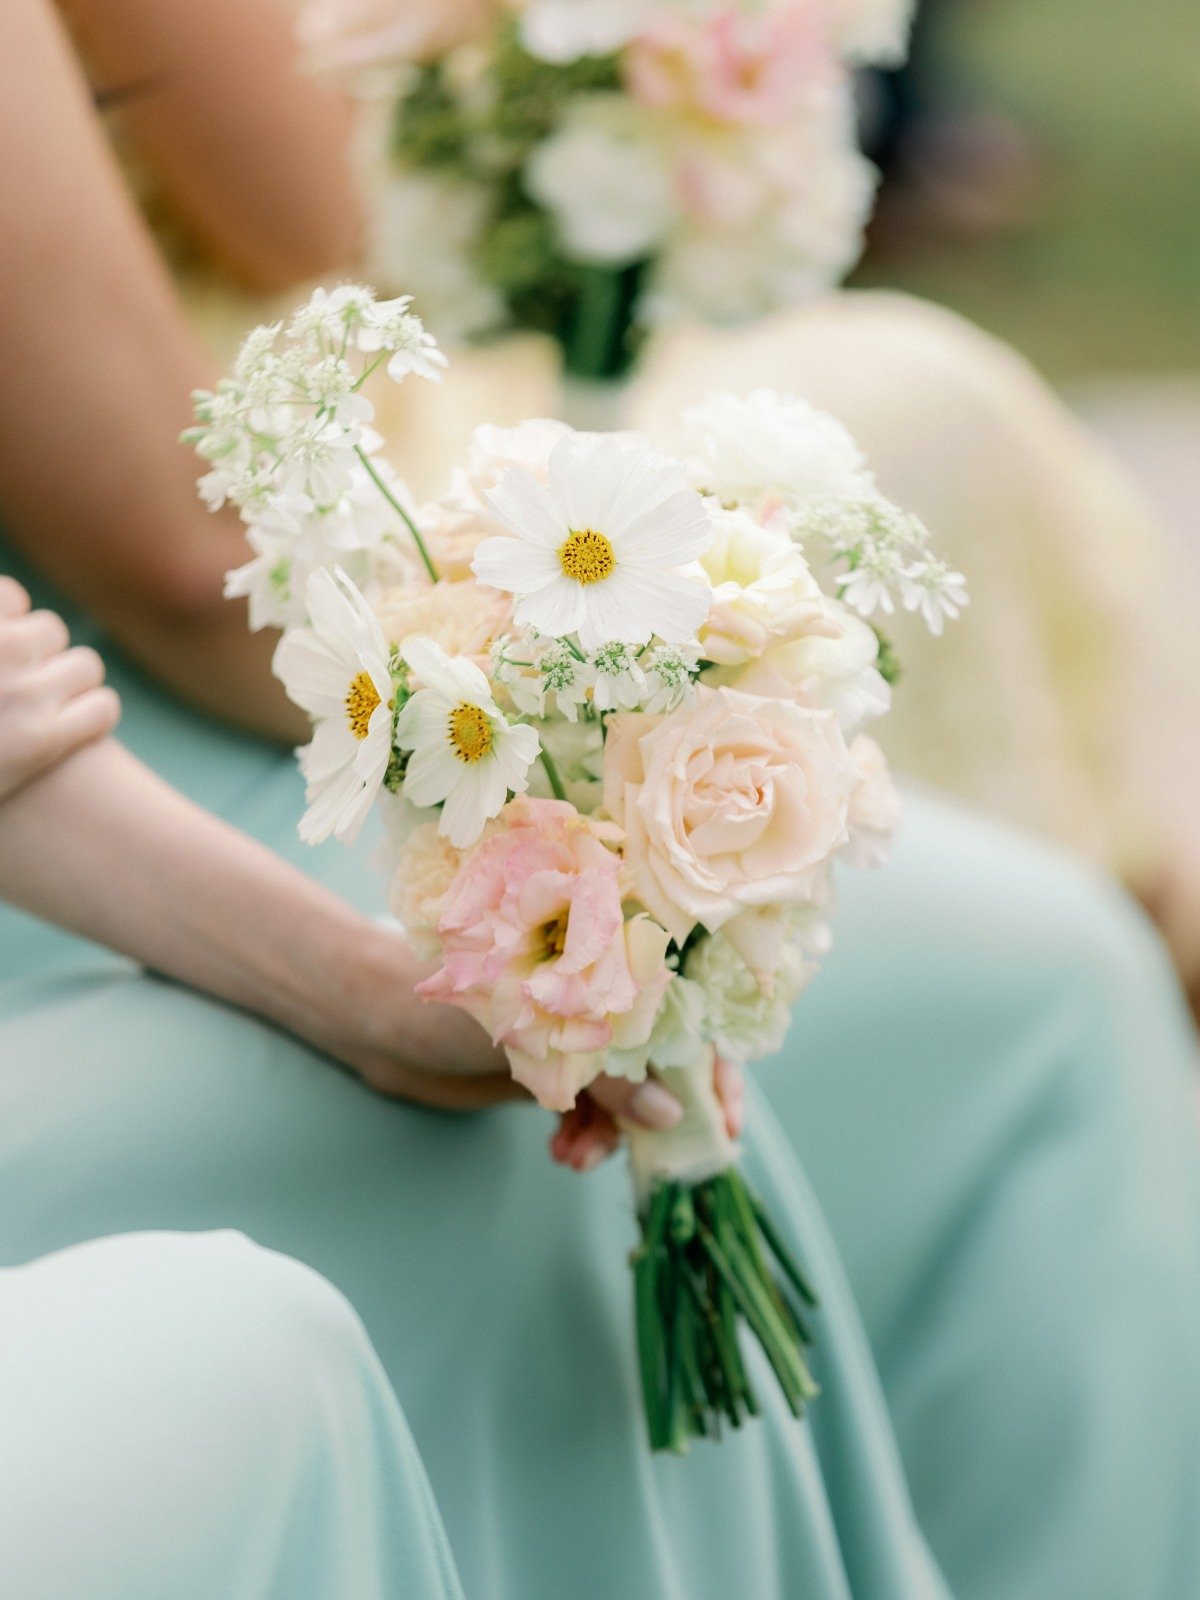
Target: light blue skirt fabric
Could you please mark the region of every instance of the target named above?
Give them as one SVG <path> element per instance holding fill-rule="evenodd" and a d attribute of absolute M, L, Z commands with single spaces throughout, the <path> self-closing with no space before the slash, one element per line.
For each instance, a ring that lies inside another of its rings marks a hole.
<path fill-rule="evenodd" d="M 0 1585 L 6 1600 L 380 1600 L 463 1600 L 443 1528 L 414 1444 L 361 1323 L 345 1300 L 310 1270 L 230 1232 L 126 1235 L 83 1244 L 0 1274 Z"/>
<path fill-rule="evenodd" d="M 747 1170 L 776 1206 L 824 1296 L 816 1369 L 825 1390 L 800 1428 L 771 1406 L 762 1424 L 682 1462 L 648 1459 L 638 1426 L 625 1256 L 633 1231 L 623 1172 L 615 1164 L 581 1181 L 544 1159 L 545 1119 L 522 1107 L 462 1120 L 384 1104 L 291 1041 L 9 913 L 0 918 L 0 1084 L 0 1262 L 18 1261 L 89 1235 L 144 1227 L 235 1227 L 314 1266 L 343 1290 L 362 1317 L 404 1405 L 470 1597 L 578 1600 L 924 1596 L 941 1592 L 914 1528 L 857 1317 L 802 1171 L 813 1175 L 879 1365 L 920 1520 L 960 1600 L 1177 1600 L 1200 1591 L 1200 1189 L 1188 1029 L 1158 945 L 1120 898 L 1041 849 L 916 795 L 893 866 L 845 879 L 833 957 L 802 1003 L 785 1051 L 763 1067 L 746 1140 Z M 289 759 L 199 722 L 120 670 L 127 743 L 174 783 L 374 910 L 381 892 L 362 851 L 304 850 L 293 836 L 301 795 Z"/>
<path fill-rule="evenodd" d="M 363 1321 L 411 1428 L 469 1600 L 946 1600 L 948 1592 L 915 1521 L 868 1344 L 835 1253 L 793 1151 L 762 1103 L 751 1106 L 746 1165 L 821 1293 L 813 1370 L 823 1390 L 803 1424 L 791 1419 L 761 1361 L 753 1360 L 765 1414 L 741 1432 L 682 1458 L 652 1457 L 645 1441 L 635 1360 L 628 1253 L 635 1236 L 631 1194 L 619 1161 L 583 1179 L 552 1165 L 545 1148 L 551 1119 L 524 1105 L 462 1118 L 383 1101 L 325 1060 L 257 1021 L 136 971 L 118 959 L 3 911 L 0 925 L 0 1161 L 0 1268 L 91 1237 L 149 1229 L 234 1229 L 310 1266 L 341 1290 Z M 315 869 L 366 906 L 379 898 L 370 867 L 343 850 L 304 855 L 293 835 L 301 796 L 292 760 L 192 720 L 118 668 L 128 743 L 182 789 Z M 440 1579 L 417 1567 L 392 1589 L 397 1600 L 441 1600 Z M 345 1592 L 297 1583 L 288 1600 Z"/>

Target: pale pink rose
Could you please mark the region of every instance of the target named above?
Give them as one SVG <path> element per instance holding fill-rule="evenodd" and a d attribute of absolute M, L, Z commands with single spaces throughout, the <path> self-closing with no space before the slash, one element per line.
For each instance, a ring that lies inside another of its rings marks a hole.
<path fill-rule="evenodd" d="M 846 857 L 857 867 L 877 867 L 886 863 L 901 816 L 901 805 L 884 752 L 875 741 L 864 735 L 860 735 L 852 741 L 850 752 L 860 783 L 851 802 L 848 824 L 850 839 Z"/>
<path fill-rule="evenodd" d="M 451 656 L 466 656 L 486 668 L 491 643 L 512 626 L 511 599 L 474 581 L 443 580 L 437 583 L 415 582 L 388 590 L 375 610 L 388 643 L 397 647 L 413 634 L 429 636 Z"/>
<path fill-rule="evenodd" d="M 781 123 L 791 117 L 809 82 L 829 71 L 830 58 L 809 6 L 788 5 L 754 17 L 730 8 L 703 19 L 671 12 L 652 24 L 629 48 L 626 57 L 626 77 L 631 96 L 650 108 L 694 114 L 720 123 L 759 126 Z"/>
<path fill-rule="evenodd" d="M 519 798 L 504 808 L 497 827 L 469 853 L 445 896 L 436 928 L 442 944 L 442 968 L 418 987 L 421 995 L 462 1007 L 484 1024 L 507 1052 L 514 1076 L 548 1109 L 569 1110 L 579 1091 L 604 1070 L 607 1049 L 632 1049 L 645 1043 L 671 975 L 664 961 L 668 935 L 643 915 L 627 921 L 623 909 L 622 862 L 613 847 L 620 835 L 611 825 L 586 818 L 561 801 Z"/>
<path fill-rule="evenodd" d="M 680 943 L 697 923 L 713 932 L 749 906 L 802 904 L 811 900 L 829 859 L 846 843 L 850 800 L 859 781 L 835 715 L 790 703 L 757 699 L 727 688 L 699 690 L 694 706 L 665 717 L 620 713 L 609 720 L 605 751 L 604 804 L 607 813 L 626 833 L 625 856 L 636 898 Z"/>
<path fill-rule="evenodd" d="M 307 0 L 298 14 L 298 36 L 312 65 L 319 71 L 355 72 L 364 68 L 427 60 L 482 34 L 503 8 L 499 0 Z"/>

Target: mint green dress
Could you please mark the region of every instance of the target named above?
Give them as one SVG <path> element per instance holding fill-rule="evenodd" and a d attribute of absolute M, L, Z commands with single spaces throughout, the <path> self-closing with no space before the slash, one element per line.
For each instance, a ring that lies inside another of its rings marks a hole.
<path fill-rule="evenodd" d="M 882 873 L 846 878 L 834 956 L 803 1002 L 784 1052 L 762 1068 L 746 1136 L 746 1161 L 823 1296 L 815 1363 L 823 1393 L 801 1426 L 771 1400 L 760 1424 L 682 1461 L 649 1457 L 638 1420 L 625 1254 L 634 1234 L 624 1172 L 616 1162 L 581 1181 L 545 1159 L 546 1118 L 523 1107 L 457 1119 L 382 1102 L 294 1042 L 9 912 L 0 924 L 0 1263 L 17 1262 L 77 1239 L 131 1229 L 233 1227 L 316 1268 L 343 1291 L 364 1321 L 411 1425 L 467 1594 L 480 1600 L 729 1600 L 909 1600 L 945 1594 L 917 1521 L 961 1600 L 1180 1600 L 1200 1587 L 1200 1194 L 1188 1033 L 1159 948 L 1124 902 L 1045 851 L 916 795 L 896 862 Z M 289 759 L 192 718 L 118 666 L 128 744 L 174 783 L 372 909 L 380 891 L 363 852 L 307 851 L 294 839 L 300 788 Z M 860 1302 L 916 1505 L 915 1521 L 853 1297 Z M 832 1224 L 832 1245 L 803 1173 L 810 1172 Z"/>
<path fill-rule="evenodd" d="M 871 1353 L 835 1251 L 793 1151 L 767 1106 L 753 1105 L 746 1164 L 822 1296 L 812 1369 L 823 1391 L 803 1423 L 794 1421 L 753 1352 L 764 1415 L 750 1427 L 682 1458 L 651 1456 L 643 1434 L 627 1255 L 636 1235 L 628 1179 L 620 1161 L 583 1178 L 554 1166 L 545 1150 L 551 1119 L 528 1106 L 455 1117 L 383 1100 L 317 1054 L 254 1019 L 136 970 L 120 958 L 0 909 L 0 1270 L 85 1240 L 146 1230 L 234 1230 L 321 1273 L 355 1308 L 388 1377 L 433 1496 L 422 1504 L 416 1477 L 380 1473 L 356 1555 L 366 1567 L 382 1539 L 395 1600 L 444 1600 L 457 1580 L 470 1600 L 949 1600 L 949 1592 L 915 1520 Z M 135 752 L 195 798 L 276 846 L 370 909 L 380 889 L 364 856 L 337 849 L 309 853 L 294 840 L 301 795 L 293 759 L 189 717 L 114 660 L 111 677 L 125 700 L 124 737 Z M 222 1594 L 231 1551 L 256 1537 L 233 1497 L 207 1552 L 194 1536 L 185 1547 L 192 1593 Z M 286 1589 L 244 1587 L 235 1600 L 324 1600 L 361 1592 L 330 1581 L 331 1563 L 295 1559 Z M 120 1600 L 164 1600 L 132 1541 L 109 1584 Z M 360 1494 L 329 1451 L 320 1490 L 339 1499 Z M 26 1417 L 0 1443 L 18 1463 L 36 1429 Z M 317 1513 L 296 1535 L 300 1552 L 321 1541 Z M 220 1455 L 202 1415 L 194 1417 L 197 1448 Z M 226 1318 L 223 1337 L 236 1348 L 246 1335 L 238 1317 Z M 446 1538 L 455 1569 L 449 1574 L 430 1559 Z M 181 1382 L 194 1389 L 188 1346 L 180 1344 Z M 59 1536 L 69 1548 L 83 1536 L 64 1514 Z M 114 1474 L 131 1451 L 114 1450 Z"/>
<path fill-rule="evenodd" d="M 377 1600 L 413 1593 L 425 1600 L 464 1600 L 447 1541 L 416 1447 L 360 1321 L 343 1297 L 311 1270 L 231 1231 L 118 1235 L 77 1245 L 0 1273 L 0 1568 L 6 1600 L 287 1600 L 298 1594 Z"/>

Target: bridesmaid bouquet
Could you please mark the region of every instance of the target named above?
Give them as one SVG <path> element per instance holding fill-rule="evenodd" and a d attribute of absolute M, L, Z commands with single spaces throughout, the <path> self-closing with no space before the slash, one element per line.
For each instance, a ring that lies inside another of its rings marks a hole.
<path fill-rule="evenodd" d="M 568 369 L 582 377 L 613 377 L 628 364 L 646 327 L 675 315 L 722 322 L 754 317 L 828 288 L 854 264 L 876 177 L 858 149 L 853 69 L 902 58 L 912 0 L 468 0 L 435 5 L 428 0 L 309 0 L 300 27 L 315 66 L 352 75 L 364 95 L 382 102 L 383 171 L 377 176 L 370 271 L 377 282 L 416 289 L 441 332 L 463 338 L 516 326 L 550 332 L 562 343 Z"/>
<path fill-rule="evenodd" d="M 415 946 L 437 964 L 421 993 L 474 1015 L 506 1053 L 513 1074 L 544 1107 L 563 1113 L 601 1072 L 641 1080 L 653 1069 L 685 1108 L 671 1131 L 627 1130 L 641 1238 L 633 1257 L 638 1348 L 652 1446 L 676 1450 L 757 1410 L 738 1335 L 744 1326 L 758 1339 L 795 1414 L 815 1392 L 804 1358 L 814 1293 L 738 1169 L 714 1080 L 717 1059 L 742 1063 L 780 1048 L 793 1006 L 829 946 L 835 862 L 879 863 L 898 817 L 885 757 L 861 727 L 887 710 L 894 657 L 867 618 L 900 607 L 922 612 L 934 631 L 965 602 L 962 578 L 937 561 L 921 523 L 880 497 L 862 456 L 841 425 L 797 399 L 766 392 L 710 399 L 683 418 L 677 456 L 632 433 L 581 433 L 548 419 L 477 430 L 467 462 L 442 498 L 417 506 L 381 459 L 363 381 L 382 362 L 394 377 L 436 377 L 444 359 L 405 300 L 378 302 L 366 288 L 317 292 L 290 322 L 251 333 L 228 380 L 198 397 L 191 440 L 211 467 L 199 486 L 208 503 L 240 506 L 255 557 L 229 577 L 229 593 L 249 596 L 253 626 L 283 625 L 274 669 L 315 727 L 299 757 L 309 796 L 301 836 L 352 840 L 375 807 L 389 836 L 394 908 Z"/>

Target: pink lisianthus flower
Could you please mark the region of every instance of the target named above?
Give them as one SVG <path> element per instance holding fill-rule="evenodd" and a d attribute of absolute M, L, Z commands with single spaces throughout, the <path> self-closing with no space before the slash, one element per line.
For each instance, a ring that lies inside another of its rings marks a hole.
<path fill-rule="evenodd" d="M 573 1106 L 578 1092 L 608 1067 L 608 1050 L 634 1051 L 646 1043 L 671 974 L 664 961 L 669 935 L 647 917 L 625 918 L 621 859 L 612 847 L 621 837 L 614 827 L 583 817 L 568 802 L 520 798 L 507 805 L 495 828 L 468 854 L 444 898 L 436 930 L 442 944 L 442 968 L 418 987 L 424 997 L 459 1006 L 477 1018 L 507 1051 L 514 1076 L 548 1109 L 563 1111 Z"/>
<path fill-rule="evenodd" d="M 723 124 L 765 126 L 785 122 L 794 112 L 810 81 L 828 71 L 832 61 L 809 7 L 791 4 L 754 17 L 729 8 L 701 20 L 676 12 L 664 15 L 631 44 L 626 57 L 626 79 L 631 96 L 650 108 L 693 114 Z"/>

